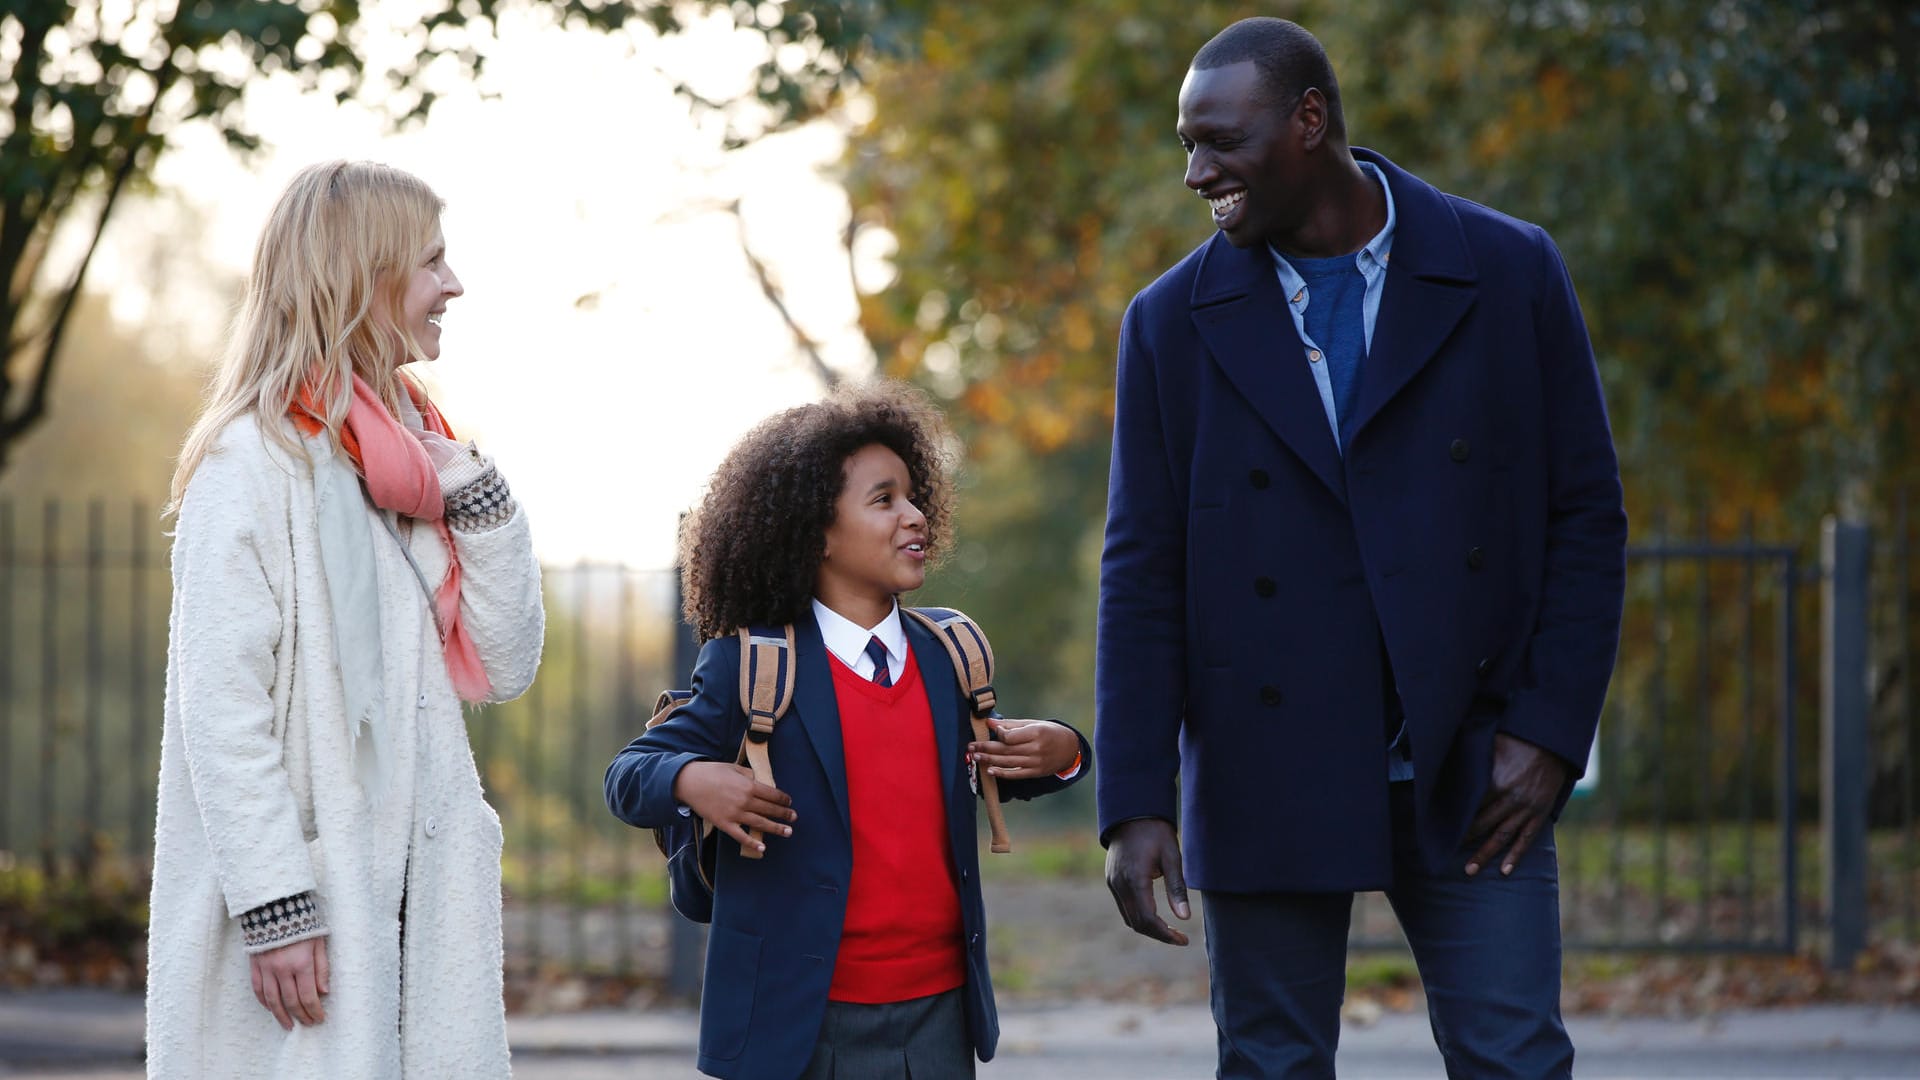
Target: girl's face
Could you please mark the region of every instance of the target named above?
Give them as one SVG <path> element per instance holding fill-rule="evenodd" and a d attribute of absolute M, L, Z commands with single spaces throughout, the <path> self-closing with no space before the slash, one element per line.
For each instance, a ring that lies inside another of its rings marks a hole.
<path fill-rule="evenodd" d="M 408 273 L 401 303 L 401 325 L 412 337 L 428 360 L 437 359 L 440 353 L 441 320 L 448 300 L 463 295 L 464 288 L 447 261 L 444 236 L 436 224 L 433 240 Z"/>
<path fill-rule="evenodd" d="M 829 608 L 866 628 L 878 624 L 890 611 L 896 595 L 919 588 L 926 577 L 926 517 L 910 500 L 911 483 L 907 466 L 895 452 L 881 444 L 871 444 L 848 456 L 843 466 L 843 487 L 835 503 L 833 522 L 825 532 L 825 552 L 816 583 L 816 596 Z"/>

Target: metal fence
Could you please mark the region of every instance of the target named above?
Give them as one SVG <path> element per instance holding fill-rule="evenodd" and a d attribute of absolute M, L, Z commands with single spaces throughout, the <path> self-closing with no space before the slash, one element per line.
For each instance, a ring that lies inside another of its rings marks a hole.
<path fill-rule="evenodd" d="M 0 499 L 0 875 L 29 875 L 41 882 L 104 879 L 139 885 L 150 869 L 170 594 L 169 544 L 155 506 L 149 503 L 21 504 Z M 541 674 L 529 694 L 514 702 L 469 711 L 469 732 L 490 801 L 499 809 L 507 839 L 503 863 L 510 966 L 521 972 L 562 970 L 627 975 L 663 974 L 667 962 L 664 875 L 651 843 L 607 814 L 600 795 L 600 773 L 615 751 L 640 731 L 654 692 L 674 682 L 677 620 L 673 576 L 665 571 L 585 563 L 544 569 L 548 628 Z"/>
<path fill-rule="evenodd" d="M 1623 647 L 1590 770 L 1559 832 L 1563 906 L 1571 909 L 1587 943 L 1620 947 L 1792 950 L 1797 942 L 1797 775 L 1796 744 L 1798 559 L 1792 549 L 1757 545 L 1750 536 L 1736 546 L 1662 541 L 1632 548 Z"/>
<path fill-rule="evenodd" d="M 1590 774 L 1558 829 L 1564 935 L 1571 948 L 1793 951 L 1827 921 L 1821 817 L 1821 566 L 1806 547 L 1758 543 L 1749 527 L 1736 537 L 1662 527 L 1630 550 L 1628 603 L 1621 653 Z M 150 858 L 168 607 L 167 540 L 152 504 L 0 503 L 0 873 L 143 878 Z M 540 677 L 524 699 L 469 715 L 476 759 L 508 834 L 504 858 L 509 966 L 518 971 L 664 976 L 674 961 L 659 858 L 648 842 L 604 812 L 598 782 L 606 760 L 638 730 L 655 689 L 685 681 L 669 572 L 585 563 L 546 569 L 548 636 Z M 1902 506 L 1874 550 L 1871 628 L 1865 889 L 1868 938 L 1917 941 L 1916 769 L 1910 524 Z M 1399 935 L 1382 904 L 1367 902 L 1355 916 L 1355 944 L 1391 944 Z M 1063 822 L 1063 843 L 1094 845 L 1090 820 Z"/>
<path fill-rule="evenodd" d="M 1877 761 L 1892 758 L 1897 767 L 1877 772 L 1879 779 L 1869 791 L 1869 821 L 1893 824 L 1894 836 L 1888 843 L 1887 860 L 1903 870 L 1898 888 L 1879 905 L 1896 934 L 1908 943 L 1920 942 L 1920 815 L 1920 698 L 1916 691 L 1916 636 L 1913 601 L 1917 584 L 1912 570 L 1920 551 L 1916 546 L 1910 499 L 1904 496 L 1898 502 L 1890 537 L 1874 579 L 1889 583 L 1888 598 L 1879 604 L 1871 639 L 1882 643 L 1884 685 L 1892 685 L 1892 692 L 1881 695 L 1885 720 L 1877 726 L 1881 733 L 1869 750 Z"/>

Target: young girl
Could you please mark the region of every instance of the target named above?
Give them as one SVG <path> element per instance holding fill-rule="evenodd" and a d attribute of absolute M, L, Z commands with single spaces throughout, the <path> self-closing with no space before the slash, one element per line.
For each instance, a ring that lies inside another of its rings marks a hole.
<path fill-rule="evenodd" d="M 532 682 L 544 641 L 540 578 L 525 519 L 490 460 L 460 443 L 401 366 L 439 356 L 442 316 L 464 289 L 447 260 L 438 197 L 417 177 L 377 164 L 334 162 L 302 170 L 279 200 L 260 238 L 241 313 L 203 412 L 187 439 L 171 491 L 177 526 L 149 941 L 147 1068 L 151 1077 L 507 1077 L 509 1068 L 501 997 L 500 823 L 482 797 L 460 703 L 515 697 Z"/>
<path fill-rule="evenodd" d="M 836 394 L 764 421 L 731 450 L 680 537 L 686 613 L 705 643 L 692 678 L 693 702 L 622 750 L 606 772 L 605 794 L 612 813 L 637 827 L 659 827 L 689 812 L 722 830 L 701 1010 L 698 1067 L 732 1080 L 852 1080 L 865 1077 L 964 1078 L 994 1053 L 998 1029 L 987 964 L 970 767 L 990 769 L 1006 799 L 1056 792 L 1086 773 L 1091 750 L 1073 729 L 1051 721 L 994 720 L 997 741 L 970 744 L 969 710 L 947 653 L 930 632 L 901 614 L 896 598 L 921 586 L 929 557 L 944 537 L 951 507 L 949 437 L 937 412 L 913 390 L 885 383 Z M 755 783 L 751 771 L 733 764 L 747 725 L 739 703 L 740 625 L 794 625 L 797 669 L 793 704 L 768 743 L 777 789 Z M 764 854 L 743 859 L 741 842 Z"/>

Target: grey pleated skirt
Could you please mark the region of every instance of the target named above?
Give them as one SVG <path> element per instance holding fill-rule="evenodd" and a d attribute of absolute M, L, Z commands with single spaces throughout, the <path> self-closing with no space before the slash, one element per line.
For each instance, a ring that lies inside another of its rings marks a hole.
<path fill-rule="evenodd" d="M 967 1028 L 960 987 L 943 993 L 901 1002 L 880 1004 L 828 1003 L 816 1047 L 801 1080 L 971 1080 L 975 1075 L 974 1054 Z"/>

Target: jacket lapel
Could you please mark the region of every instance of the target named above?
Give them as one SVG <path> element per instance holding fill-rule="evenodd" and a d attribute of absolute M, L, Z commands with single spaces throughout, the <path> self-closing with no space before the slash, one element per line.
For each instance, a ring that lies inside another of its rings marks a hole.
<path fill-rule="evenodd" d="M 1196 276 L 1192 299 L 1192 316 L 1216 363 L 1272 430 L 1300 457 L 1337 497 L 1344 501 L 1344 484 L 1339 452 L 1267 248 L 1241 250 L 1216 234 Z"/>
<path fill-rule="evenodd" d="M 958 705 L 960 692 L 951 659 L 945 648 L 923 625 L 902 613 L 909 643 L 926 690 L 936 737 L 937 764 L 946 802 L 951 805 L 955 795 L 954 789 L 961 759 L 960 740 L 962 728 L 966 724 Z"/>
<path fill-rule="evenodd" d="M 1374 163 L 1386 177 L 1395 201 L 1396 226 L 1371 349 L 1361 368 L 1358 397 L 1351 422 L 1342 425 L 1350 446 L 1360 431 L 1437 353 L 1477 299 L 1477 273 L 1456 212 L 1439 191 L 1371 151 L 1354 148 L 1354 157 Z"/>
<path fill-rule="evenodd" d="M 825 774 L 844 829 L 850 829 L 851 822 L 842 735 L 828 653 L 816 620 L 810 610 L 795 622 L 796 680 L 794 703 L 785 722 L 797 721 L 806 733 Z"/>

